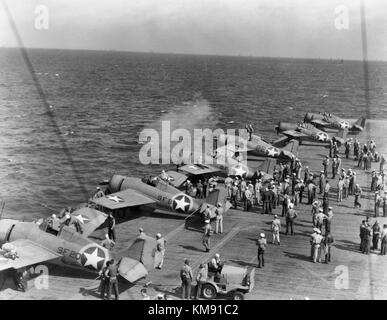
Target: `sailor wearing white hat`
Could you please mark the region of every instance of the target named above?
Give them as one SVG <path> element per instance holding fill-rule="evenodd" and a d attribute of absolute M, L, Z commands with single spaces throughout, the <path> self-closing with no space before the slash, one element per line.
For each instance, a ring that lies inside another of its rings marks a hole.
<path fill-rule="evenodd" d="M 267 243 L 266 238 L 265 240 L 265 235 L 264 233 L 260 233 L 260 237 L 259 238 L 256 242 L 257 247 L 258 245 L 258 250 L 257 254 L 258 258 L 258 268 L 264 267 L 264 253 L 266 249 Z"/>
<path fill-rule="evenodd" d="M 210 238 L 212 234 L 212 229 L 209 218 L 206 220 L 205 221 L 204 233 L 203 235 L 202 242 L 205 248 L 205 251 L 208 252 L 210 251 Z"/>

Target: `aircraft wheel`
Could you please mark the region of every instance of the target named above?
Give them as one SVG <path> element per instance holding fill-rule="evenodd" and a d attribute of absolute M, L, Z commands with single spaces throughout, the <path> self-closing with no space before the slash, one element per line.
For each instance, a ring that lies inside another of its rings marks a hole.
<path fill-rule="evenodd" d="M 203 286 L 202 293 L 203 297 L 207 299 L 213 299 L 215 298 L 217 294 L 216 290 L 214 286 L 210 284 L 204 284 Z"/>
<path fill-rule="evenodd" d="M 235 291 L 233 294 L 232 299 L 235 300 L 244 300 L 244 295 L 243 293 L 239 291 Z"/>

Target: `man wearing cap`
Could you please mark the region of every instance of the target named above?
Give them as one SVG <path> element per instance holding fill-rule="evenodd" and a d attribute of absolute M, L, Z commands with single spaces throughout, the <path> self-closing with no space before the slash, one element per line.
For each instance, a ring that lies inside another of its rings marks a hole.
<path fill-rule="evenodd" d="M 337 159 L 336 157 L 332 159 L 332 177 L 334 180 L 337 173 Z"/>
<path fill-rule="evenodd" d="M 338 154 L 336 157 L 336 174 L 338 174 L 340 170 L 341 166 L 341 158 Z"/>
<path fill-rule="evenodd" d="M 313 262 L 316 263 L 317 261 L 321 262 L 321 256 L 319 256 L 320 248 L 323 238 L 319 229 L 316 229 L 316 234 L 313 238 L 312 240 L 313 252 Z"/>
<path fill-rule="evenodd" d="M 97 187 L 96 190 L 97 190 L 93 197 L 93 199 L 95 199 L 100 198 L 105 196 L 105 193 L 99 188 L 101 187 Z"/>
<path fill-rule="evenodd" d="M 203 235 L 202 242 L 205 248 L 205 252 L 209 252 L 210 250 L 210 238 L 212 234 L 212 228 L 210 222 L 210 220 L 205 220 L 204 234 Z"/>
<path fill-rule="evenodd" d="M 115 226 L 116 223 L 111 210 L 109 210 L 108 217 L 106 219 L 108 227 L 108 234 L 109 238 L 113 240 L 116 244 Z"/>
<path fill-rule="evenodd" d="M 267 243 L 264 233 L 261 233 L 259 238 L 256 242 L 256 244 L 258 247 L 257 258 L 258 256 L 258 268 L 264 267 L 264 253 L 266 249 Z"/>
<path fill-rule="evenodd" d="M 326 219 L 324 219 L 325 223 L 325 231 L 326 233 L 330 233 L 331 231 L 331 223 L 334 215 L 332 209 L 331 205 L 330 207 L 329 205 Z"/>
<path fill-rule="evenodd" d="M 323 213 L 323 209 L 321 208 L 319 208 L 319 211 L 315 218 L 315 222 L 316 228 L 318 228 L 321 232 L 323 224 L 325 219 L 326 219 L 326 215 Z"/>
<path fill-rule="evenodd" d="M 383 255 L 387 254 L 386 253 L 387 245 L 387 224 L 384 224 L 383 227 L 383 229 L 380 236 L 381 242 L 381 250 L 380 254 Z"/>
<path fill-rule="evenodd" d="M 309 179 L 310 171 L 308 166 L 305 167 L 304 176 L 304 182 L 307 183 Z"/>
<path fill-rule="evenodd" d="M 324 192 L 323 197 L 329 198 L 327 197 L 329 197 L 330 185 L 328 180 L 325 180 Z"/>
<path fill-rule="evenodd" d="M 203 284 L 207 281 L 208 273 L 207 268 L 206 270 L 205 264 L 201 263 L 199 266 L 199 269 L 196 278 L 197 285 L 196 286 L 196 300 L 199 300 L 201 295 L 202 287 Z"/>
<path fill-rule="evenodd" d="M 273 193 L 269 188 L 270 188 L 270 185 L 268 189 L 267 187 L 263 193 L 262 200 L 263 198 L 263 209 L 262 214 L 270 214 L 272 211 Z"/>
<path fill-rule="evenodd" d="M 230 201 L 233 205 L 233 208 L 236 209 L 237 209 L 237 203 L 238 195 L 239 191 L 238 184 L 236 181 L 232 187 L 232 193 Z"/>
<path fill-rule="evenodd" d="M 244 192 L 244 209 L 245 211 L 249 211 L 252 205 L 252 197 L 253 195 L 250 188 L 246 188 L 246 190 Z"/>
<path fill-rule="evenodd" d="M 340 177 L 338 181 L 337 188 L 337 200 L 338 202 L 342 202 L 343 196 L 344 181 L 342 177 Z"/>
<path fill-rule="evenodd" d="M 286 216 L 286 232 L 285 234 L 287 235 L 290 228 L 291 235 L 295 234 L 294 233 L 293 228 L 294 221 L 297 217 L 298 216 L 295 210 L 294 211 L 294 207 L 293 203 L 290 203 L 289 205 L 289 209 Z"/>
<path fill-rule="evenodd" d="M 334 241 L 334 239 L 331 233 L 330 232 L 326 232 L 326 234 L 323 240 L 323 244 L 325 249 L 325 262 L 327 265 L 330 261 L 331 263 L 331 248 Z"/>
<path fill-rule="evenodd" d="M 310 236 L 310 240 L 311 248 L 310 257 L 313 261 L 314 251 L 314 239 L 318 233 L 319 228 L 318 230 L 315 226 L 313 229 L 313 233 Z"/>
<path fill-rule="evenodd" d="M 155 261 L 155 265 L 154 267 L 158 269 L 161 269 L 162 267 L 165 254 L 165 250 L 166 242 L 165 238 L 162 237 L 160 233 L 157 233 L 156 236 L 156 244 Z"/>
<path fill-rule="evenodd" d="M 323 173 L 324 173 L 324 177 L 327 177 L 328 171 L 329 162 L 329 158 L 330 157 L 326 156 L 322 163 L 324 168 Z"/>
<path fill-rule="evenodd" d="M 319 201 L 318 202 L 317 200 L 312 203 L 312 208 L 311 212 L 312 216 L 312 222 L 314 228 L 316 225 L 316 216 L 319 212 L 320 206 L 321 205 Z"/>
<path fill-rule="evenodd" d="M 105 276 L 107 279 L 108 283 L 107 300 L 110 300 L 112 290 L 114 289 L 115 299 L 115 300 L 119 300 L 119 293 L 117 277 L 118 275 L 118 267 L 114 259 L 110 259 L 108 267 L 105 272 Z"/>
<path fill-rule="evenodd" d="M 223 263 L 220 260 L 220 256 L 217 252 L 214 257 L 215 258 L 212 258 L 208 265 L 208 271 L 214 273 L 214 281 L 217 282 L 220 280 L 221 272 L 223 267 Z"/>
<path fill-rule="evenodd" d="M 145 238 L 146 235 L 142 227 L 139 228 L 139 233 L 138 238 Z"/>
<path fill-rule="evenodd" d="M 300 196 L 301 184 L 300 180 L 296 180 L 296 184 L 294 188 L 294 197 L 293 195 L 294 201 L 294 205 L 297 206 L 300 199 Z"/>
<path fill-rule="evenodd" d="M 310 179 L 308 185 L 307 184 L 308 192 L 308 204 L 312 204 L 314 201 L 315 196 L 316 186 L 313 182 L 314 181 Z"/>
<path fill-rule="evenodd" d="M 345 143 L 345 154 L 347 160 L 349 157 L 351 145 L 350 141 L 347 140 Z"/>
<path fill-rule="evenodd" d="M 204 220 L 210 220 L 211 216 L 211 209 L 209 205 L 210 204 L 207 204 L 203 214 L 204 214 Z"/>
<path fill-rule="evenodd" d="M 185 258 L 184 264 L 180 271 L 180 276 L 182 283 L 182 299 L 186 299 L 190 300 L 191 296 L 191 285 L 193 278 L 193 273 L 191 268 L 189 265 L 189 260 Z"/>
<path fill-rule="evenodd" d="M 358 208 L 359 206 L 361 209 L 361 203 L 359 202 L 359 198 L 360 198 L 362 193 L 362 189 L 361 189 L 359 184 L 356 184 L 354 192 L 355 196 L 354 207 Z"/>
<path fill-rule="evenodd" d="M 48 227 L 47 231 L 55 235 L 58 235 L 60 228 L 60 219 L 54 214 L 52 214 L 51 218 L 48 222 Z"/>
<path fill-rule="evenodd" d="M 367 229 L 367 225 L 366 220 L 363 220 L 361 225 L 360 226 L 360 230 L 359 234 L 360 240 L 360 251 L 363 252 L 364 245 L 365 231 L 366 227 Z"/>
<path fill-rule="evenodd" d="M 371 175 L 371 188 L 370 186 L 371 191 L 376 191 L 376 187 L 378 179 L 378 177 L 375 169 L 373 169 Z"/>
<path fill-rule="evenodd" d="M 381 232 L 381 228 L 377 220 L 376 220 L 372 227 L 372 249 L 374 250 L 378 250 L 378 244 Z"/>
<path fill-rule="evenodd" d="M 215 210 L 216 218 L 215 232 L 216 234 L 218 233 L 222 234 L 223 232 L 223 215 L 224 211 L 222 207 L 222 204 L 218 202 Z"/>
<path fill-rule="evenodd" d="M 272 235 L 272 244 L 275 244 L 276 240 L 279 246 L 280 244 L 280 236 L 281 226 L 281 222 L 277 215 L 274 215 L 274 218 L 271 225 Z"/>
<path fill-rule="evenodd" d="M 261 179 L 257 179 L 256 181 L 255 188 L 254 186 L 255 192 L 256 204 L 259 206 L 261 203 L 261 192 L 262 184 Z"/>
<path fill-rule="evenodd" d="M 110 250 L 114 247 L 115 243 L 114 241 L 109 238 L 108 234 L 105 234 L 105 238 L 101 243 L 100 245 L 105 248 L 109 250 Z"/>
<path fill-rule="evenodd" d="M 363 239 L 363 248 L 362 253 L 367 255 L 371 252 L 370 251 L 372 236 L 372 228 L 367 224 L 363 231 L 364 232 Z"/>

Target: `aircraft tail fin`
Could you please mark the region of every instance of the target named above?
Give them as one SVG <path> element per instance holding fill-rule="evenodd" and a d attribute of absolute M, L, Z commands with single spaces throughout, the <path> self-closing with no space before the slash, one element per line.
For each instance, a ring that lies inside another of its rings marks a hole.
<path fill-rule="evenodd" d="M 266 158 L 263 162 L 258 168 L 259 170 L 264 172 L 266 173 L 273 172 L 273 170 L 276 164 L 277 160 L 272 158 Z"/>
<path fill-rule="evenodd" d="M 289 152 L 295 156 L 297 155 L 299 146 L 299 140 L 293 139 L 289 141 L 282 149 Z"/>
<path fill-rule="evenodd" d="M 366 118 L 362 116 L 363 117 L 361 117 L 354 123 L 353 124 L 351 128 L 351 131 L 357 131 L 359 132 L 363 130 L 365 126 L 366 120 Z"/>
<path fill-rule="evenodd" d="M 232 205 L 231 204 L 227 199 L 227 193 L 226 189 L 222 188 L 217 188 L 212 191 L 209 194 L 205 202 L 210 205 L 215 206 L 219 203 L 221 204 L 224 209 L 225 212 L 229 210 L 230 209 Z"/>
<path fill-rule="evenodd" d="M 154 268 L 157 257 L 155 256 L 156 240 L 153 238 L 145 235 L 135 239 L 134 243 L 127 249 L 120 252 L 121 258 L 118 269 L 120 275 L 128 281 L 132 283 L 138 280 L 147 276 L 149 270 Z"/>

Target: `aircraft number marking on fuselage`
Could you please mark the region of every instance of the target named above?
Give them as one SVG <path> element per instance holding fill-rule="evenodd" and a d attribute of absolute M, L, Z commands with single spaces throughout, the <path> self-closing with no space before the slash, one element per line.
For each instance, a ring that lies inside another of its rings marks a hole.
<path fill-rule="evenodd" d="M 69 248 L 58 247 L 57 252 L 58 253 L 64 256 L 68 256 L 73 259 L 76 260 L 80 260 L 81 258 L 81 254 L 78 252 L 73 250 L 67 249 Z"/>
<path fill-rule="evenodd" d="M 172 199 L 169 198 L 169 197 L 158 195 L 157 197 L 158 201 L 167 201 L 170 206 L 172 203 Z"/>

